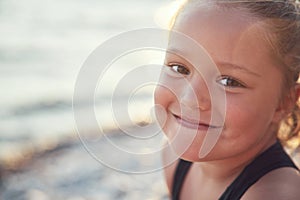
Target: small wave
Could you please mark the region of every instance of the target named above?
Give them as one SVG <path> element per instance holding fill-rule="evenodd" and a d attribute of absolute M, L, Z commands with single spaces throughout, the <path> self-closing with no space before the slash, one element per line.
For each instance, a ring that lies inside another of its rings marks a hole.
<path fill-rule="evenodd" d="M 47 111 L 62 110 L 70 109 L 72 108 L 72 104 L 71 101 L 55 100 L 57 101 L 46 101 L 38 102 L 33 104 L 18 106 L 14 108 L 10 111 L 10 115 L 16 116 L 29 115 L 34 113 Z"/>
<path fill-rule="evenodd" d="M 43 112 L 49 112 L 62 111 L 71 110 L 72 108 L 72 99 L 62 100 L 64 99 L 56 100 L 47 100 L 29 103 L 21 105 L 17 105 L 7 110 L 4 114 L 2 112 L 1 116 L 4 117 L 14 117 L 30 115 L 37 114 Z M 101 103 L 104 107 L 105 106 L 109 105 L 106 103 L 108 103 L 112 101 L 112 97 L 106 96 L 104 96 L 100 98 L 95 100 L 95 105 L 101 106 Z M 114 97 L 113 101 L 118 104 L 123 104 L 121 105 L 125 104 L 120 102 L 128 102 L 128 95 L 120 95 Z M 90 106 L 90 101 L 86 101 L 83 99 L 75 106 L 81 107 L 85 107 Z M 137 100 L 142 101 L 149 100 L 151 97 L 148 95 L 141 95 L 137 97 Z"/>

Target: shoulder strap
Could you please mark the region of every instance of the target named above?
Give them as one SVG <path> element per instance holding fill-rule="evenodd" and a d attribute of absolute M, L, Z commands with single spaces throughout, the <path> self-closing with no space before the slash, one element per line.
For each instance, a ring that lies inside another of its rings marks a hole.
<path fill-rule="evenodd" d="M 186 176 L 192 164 L 193 163 L 180 159 L 175 172 L 173 180 L 172 191 L 172 200 L 179 200 L 181 189 L 184 182 Z"/>
<path fill-rule="evenodd" d="M 244 169 L 241 173 L 232 183 L 225 191 L 219 199 L 220 200 L 239 200 L 247 190 L 251 186 L 267 173 L 273 170 L 283 167 L 292 167 L 299 170 L 290 158 L 283 149 L 278 140 L 277 143 L 272 146 L 260 155 L 251 163 L 247 166 Z"/>

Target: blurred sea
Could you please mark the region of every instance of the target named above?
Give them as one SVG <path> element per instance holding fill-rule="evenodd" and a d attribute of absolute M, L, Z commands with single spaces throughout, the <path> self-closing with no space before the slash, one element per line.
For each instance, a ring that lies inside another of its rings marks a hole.
<path fill-rule="evenodd" d="M 0 104 L 0 161 L 11 156 L 16 156 L 21 149 L 37 144 L 51 145 L 51 141 L 57 143 L 65 137 L 74 137 L 76 128 L 72 108 L 72 100 L 76 79 L 81 66 L 93 50 L 106 40 L 121 33 L 135 29 L 152 27 L 157 28 L 166 28 L 166 24 L 173 7 L 174 1 L 168 0 L 153 0 L 149 1 L 131 0 L 122 1 L 96 0 L 28 0 L 24 1 L 10 0 L 0 0 L 0 89 L 1 93 Z M 111 106 L 108 101 L 112 91 L 125 72 L 119 69 L 125 66 L 136 66 L 146 64 L 161 64 L 163 56 L 161 52 L 144 51 L 135 53 L 118 62 L 116 67 L 106 77 L 107 83 L 98 95 L 95 110 L 100 111 L 98 120 L 105 127 L 114 128 L 113 119 L 111 115 Z M 130 120 L 140 123 L 151 122 L 151 107 L 154 103 L 152 98 L 154 85 L 137 90 L 132 105 L 128 105 Z M 120 94 L 113 98 L 122 105 L 128 101 L 128 94 Z M 143 73 L 139 76 L 158 76 L 158 74 Z M 82 102 L 82 110 L 86 104 Z"/>

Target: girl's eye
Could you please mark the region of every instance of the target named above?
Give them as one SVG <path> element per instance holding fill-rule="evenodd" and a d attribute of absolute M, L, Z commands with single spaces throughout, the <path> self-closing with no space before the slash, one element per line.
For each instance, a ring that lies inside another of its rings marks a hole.
<path fill-rule="evenodd" d="M 179 73 L 183 75 L 189 75 L 190 73 L 189 69 L 182 65 L 178 64 L 171 64 L 167 66 L 173 71 L 177 73 Z"/>
<path fill-rule="evenodd" d="M 244 84 L 237 80 L 231 77 L 227 76 L 224 76 L 220 78 L 219 79 L 217 82 L 226 87 L 230 87 L 234 88 L 237 87 L 244 88 L 246 87 L 245 84 Z"/>

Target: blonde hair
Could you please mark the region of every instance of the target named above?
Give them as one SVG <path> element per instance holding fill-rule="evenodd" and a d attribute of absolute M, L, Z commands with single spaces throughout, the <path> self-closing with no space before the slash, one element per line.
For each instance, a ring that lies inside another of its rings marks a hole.
<path fill-rule="evenodd" d="M 216 6 L 220 8 L 233 9 L 241 9 L 255 19 L 263 21 L 267 35 L 268 41 L 281 68 L 284 79 L 284 91 L 287 96 L 293 89 L 297 82 L 299 76 L 300 68 L 300 5 L 299 0 L 218 0 L 185 0 L 180 8 L 174 16 L 170 24 L 172 28 L 176 22 L 177 17 L 184 11 L 185 7 L 190 5 L 195 6 L 195 4 L 202 4 Z M 278 137 L 282 144 L 287 147 L 291 147 L 293 149 L 300 147 L 300 101 L 298 99 L 293 109 L 281 122 L 278 132 Z"/>

